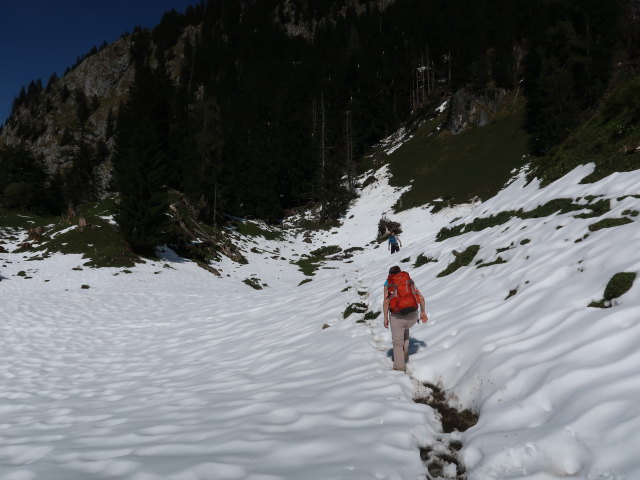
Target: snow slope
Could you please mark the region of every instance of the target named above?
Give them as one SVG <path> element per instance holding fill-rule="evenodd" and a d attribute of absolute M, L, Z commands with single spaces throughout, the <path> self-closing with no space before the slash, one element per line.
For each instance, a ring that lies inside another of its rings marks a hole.
<path fill-rule="evenodd" d="M 640 210 L 640 187 L 640 172 L 617 173 L 595 184 L 578 184 L 592 167 L 584 166 L 544 189 L 520 176 L 490 201 L 447 209 L 433 215 L 425 207 L 390 216 L 403 224 L 403 249 L 391 258 L 384 245 L 372 244 L 380 215 L 389 211 L 398 195 L 387 183 L 385 167 L 375 173 L 379 181 L 364 189 L 340 228 L 315 234 L 311 245 L 297 232 L 280 241 L 239 240 L 251 262 L 246 266 L 220 261 L 221 279 L 167 251 L 163 260 L 136 266 L 130 274 L 118 269 L 88 269 L 79 257 L 57 255 L 35 262 L 23 254 L 1 254 L 0 309 L 0 480 L 168 479 L 177 480 L 251 479 L 425 479 L 426 471 L 417 449 L 441 438 L 439 418 L 430 407 L 412 402 L 416 387 L 411 378 L 443 386 L 459 406 L 479 412 L 479 423 L 459 436 L 469 479 L 550 479 L 629 480 L 640 478 L 640 352 L 640 290 L 639 281 L 609 309 L 587 308 L 590 301 L 599 300 L 613 273 L 640 271 L 640 230 L 637 217 L 626 225 L 596 231 L 578 242 L 598 218 L 574 219 L 575 212 L 521 220 L 436 242 L 435 237 L 441 227 L 516 208 L 530 210 L 552 199 L 598 195 L 611 200 L 612 210 L 602 217 L 620 217 L 623 211 Z M 412 329 L 414 348 L 407 375 L 391 370 L 390 333 L 382 327 L 382 317 L 357 324 L 358 314 L 342 318 L 347 305 L 364 301 L 372 312 L 381 310 L 382 285 L 389 267 L 397 262 L 410 272 L 426 297 L 430 321 Z M 298 285 L 305 277 L 290 260 L 327 245 L 365 248 L 346 261 L 328 261 L 307 284 Z M 499 255 L 507 262 L 478 269 L 473 263 L 445 277 L 436 277 L 454 257 L 451 252 L 480 244 L 476 259 L 492 262 Z M 241 281 L 253 276 L 269 286 L 257 292 Z M 439 261 L 411 268 L 420 253 Z"/>

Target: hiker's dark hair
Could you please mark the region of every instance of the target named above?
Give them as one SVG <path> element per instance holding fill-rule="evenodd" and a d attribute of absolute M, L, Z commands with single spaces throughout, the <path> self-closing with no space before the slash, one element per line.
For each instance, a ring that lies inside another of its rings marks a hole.
<path fill-rule="evenodd" d="M 389 273 L 390 275 L 399 273 L 401 272 L 401 268 L 398 266 L 394 266 L 390 268 Z"/>

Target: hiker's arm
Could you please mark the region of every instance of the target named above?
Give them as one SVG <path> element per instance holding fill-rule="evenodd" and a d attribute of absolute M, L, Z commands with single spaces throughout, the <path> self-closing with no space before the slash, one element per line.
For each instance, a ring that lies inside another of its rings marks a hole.
<path fill-rule="evenodd" d="M 400 247 L 402 247 L 402 243 L 400 237 L 397 237 L 397 240 Z"/>
<path fill-rule="evenodd" d="M 383 306 L 384 326 L 386 328 L 390 327 L 389 326 L 389 320 L 388 316 L 389 304 L 387 292 L 387 287 L 385 284 L 384 289 Z"/>
<path fill-rule="evenodd" d="M 419 302 L 420 308 L 420 318 L 424 324 L 425 323 L 429 320 L 428 319 L 426 312 L 425 300 L 423 296 L 420 291 L 416 288 L 417 298 Z"/>

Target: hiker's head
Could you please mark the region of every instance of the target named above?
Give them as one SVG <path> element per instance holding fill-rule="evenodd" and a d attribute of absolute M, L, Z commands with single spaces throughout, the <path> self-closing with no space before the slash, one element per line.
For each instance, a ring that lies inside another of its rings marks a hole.
<path fill-rule="evenodd" d="M 401 268 L 398 266 L 394 266 L 390 268 L 389 273 L 391 275 L 396 274 L 401 272 Z"/>

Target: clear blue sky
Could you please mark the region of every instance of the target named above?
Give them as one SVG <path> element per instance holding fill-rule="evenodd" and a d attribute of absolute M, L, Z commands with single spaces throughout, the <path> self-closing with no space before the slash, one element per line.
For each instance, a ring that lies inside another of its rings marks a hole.
<path fill-rule="evenodd" d="M 85 54 L 94 46 L 98 47 L 105 41 L 110 43 L 126 32 L 131 32 L 135 26 L 154 27 L 160 20 L 163 13 L 172 9 L 183 13 L 188 5 L 200 4 L 200 0 L 0 0 L 0 125 L 10 116 L 12 101 L 18 94 L 21 87 L 26 86 L 33 80 L 40 78 L 45 86 L 49 78 L 54 72 L 61 76 L 67 68 L 73 65 L 78 57 Z"/>

